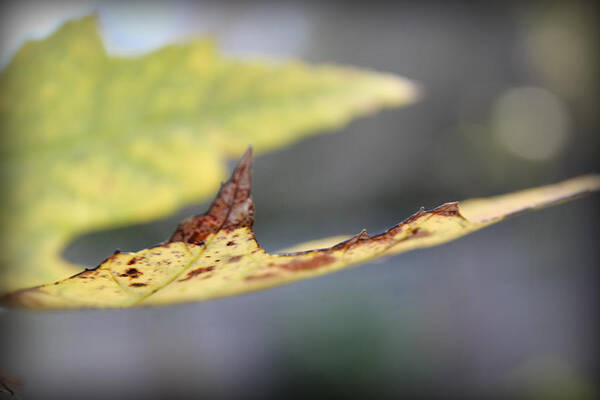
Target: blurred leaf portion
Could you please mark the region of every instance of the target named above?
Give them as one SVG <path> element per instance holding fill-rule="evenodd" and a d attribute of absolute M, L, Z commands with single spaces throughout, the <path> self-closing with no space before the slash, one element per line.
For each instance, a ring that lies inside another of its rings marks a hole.
<path fill-rule="evenodd" d="M 211 42 L 203 40 L 169 46 L 141 57 L 127 58 L 108 55 L 99 36 L 95 17 L 68 22 L 45 40 L 27 42 L 0 74 L 0 115 L 2 138 L 0 177 L 5 187 L 1 219 L 3 241 L 0 250 L 0 292 L 42 283 L 72 273 L 74 267 L 60 258 L 60 252 L 73 237 L 86 231 L 144 221 L 166 215 L 184 204 L 201 200 L 214 191 L 224 177 L 226 158 L 239 155 L 250 143 L 259 152 L 275 149 L 320 130 L 338 127 L 358 115 L 363 115 L 382 107 L 403 105 L 415 99 L 416 89 L 410 82 L 395 76 L 336 66 L 309 67 L 299 62 L 237 61 L 220 57 Z"/>
<path fill-rule="evenodd" d="M 500 221 L 516 213 L 557 203 L 600 188 L 600 176 L 584 176 L 557 184 L 490 198 L 448 203 L 429 211 L 421 210 L 409 218 L 380 234 L 371 236 L 364 231 L 331 247 L 288 254 L 269 254 L 258 245 L 253 233 L 254 205 L 250 192 L 251 184 L 251 152 L 247 152 L 228 182 L 224 185 L 207 213 L 183 221 L 169 240 L 163 244 L 134 253 L 115 253 L 93 270 L 87 270 L 69 278 L 42 286 L 18 291 L 4 297 L 4 302 L 14 306 L 44 309 L 79 308 L 112 308 L 136 306 L 152 306 L 203 300 L 246 293 L 328 273 L 379 257 L 442 244 Z"/>

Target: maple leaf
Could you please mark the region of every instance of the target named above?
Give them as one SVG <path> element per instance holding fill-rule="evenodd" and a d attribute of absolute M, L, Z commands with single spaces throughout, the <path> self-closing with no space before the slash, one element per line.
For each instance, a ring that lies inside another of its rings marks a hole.
<path fill-rule="evenodd" d="M 415 86 L 409 81 L 392 75 L 332 65 L 312 67 L 299 62 L 241 61 L 220 56 L 211 41 L 202 40 L 170 45 L 140 57 L 120 57 L 107 54 L 97 29 L 97 21 L 93 16 L 67 22 L 46 39 L 26 42 L 0 74 L 0 177 L 5 193 L 0 214 L 0 292 L 41 284 L 75 272 L 81 267 L 68 264 L 59 254 L 76 235 L 94 230 L 146 221 L 167 215 L 182 206 L 211 196 L 225 177 L 227 158 L 240 156 L 250 142 L 259 152 L 275 149 L 313 133 L 341 126 L 355 116 L 367 114 L 380 108 L 405 104 L 415 100 Z"/>
<path fill-rule="evenodd" d="M 57 282 L 12 293 L 2 299 L 6 305 L 44 309 L 90 307 L 94 308 L 167 305 L 182 302 L 197 301 L 244 293 L 329 273 L 374 258 L 440 244 L 452 240 L 500 221 L 507 217 L 526 210 L 561 202 L 600 188 L 600 176 L 592 175 L 576 178 L 557 184 L 490 198 L 447 203 L 429 211 L 421 210 L 407 219 L 382 233 L 372 236 L 364 231 L 331 247 L 287 254 L 269 254 L 259 246 L 253 234 L 254 204 L 250 193 L 252 153 L 249 149 L 233 173 L 231 179 L 223 185 L 213 204 L 205 214 L 189 218 L 181 223 L 169 240 L 157 246 L 134 253 L 117 252 L 94 268 Z"/>

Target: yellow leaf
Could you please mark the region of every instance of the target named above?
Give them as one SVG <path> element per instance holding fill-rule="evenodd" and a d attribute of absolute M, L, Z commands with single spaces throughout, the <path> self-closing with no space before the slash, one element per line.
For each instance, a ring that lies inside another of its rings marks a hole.
<path fill-rule="evenodd" d="M 106 53 L 93 16 L 67 23 L 46 39 L 26 43 L 0 74 L 0 117 L 2 133 L 0 156 L 0 177 L 4 190 L 0 222 L 2 241 L 0 249 L 0 292 L 43 283 L 73 273 L 79 269 L 61 259 L 60 252 L 76 235 L 96 229 L 130 224 L 165 216 L 185 204 L 210 196 L 225 176 L 225 160 L 240 155 L 251 142 L 259 153 L 280 147 L 319 130 L 338 127 L 358 115 L 363 115 L 382 107 L 403 105 L 415 99 L 416 89 L 409 81 L 391 75 L 337 66 L 311 67 L 299 62 L 238 61 L 221 57 L 210 41 L 202 40 L 168 46 L 141 57 L 115 57 Z"/>
<path fill-rule="evenodd" d="M 240 294 L 329 273 L 374 258 L 444 243 L 497 222 L 520 211 L 550 205 L 600 188 L 600 176 L 593 175 L 577 178 L 557 184 L 490 198 L 448 203 L 429 211 L 421 210 L 409 218 L 381 234 L 370 236 L 364 231 L 349 239 L 327 248 L 284 254 L 269 254 L 258 245 L 253 234 L 254 206 L 250 193 L 251 179 L 251 151 L 248 151 L 227 183 L 223 185 L 216 199 L 206 214 L 193 217 L 182 222 L 168 241 L 155 247 L 133 253 L 115 253 L 95 268 L 54 283 L 15 292 L 4 297 L 4 303 L 14 306 L 45 309 L 91 307 L 95 308 L 166 305 L 175 303 L 195 301 Z"/>

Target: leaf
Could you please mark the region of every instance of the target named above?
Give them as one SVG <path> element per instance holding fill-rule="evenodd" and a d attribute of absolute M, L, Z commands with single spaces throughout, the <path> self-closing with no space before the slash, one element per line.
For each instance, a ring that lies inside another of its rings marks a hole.
<path fill-rule="evenodd" d="M 240 155 L 251 142 L 259 153 L 278 148 L 316 131 L 338 127 L 357 115 L 363 115 L 382 107 L 403 105 L 415 99 L 416 89 L 409 81 L 391 75 L 335 66 L 310 67 L 298 62 L 238 61 L 221 57 L 210 41 L 202 40 L 168 46 L 146 55 L 129 58 L 108 55 L 98 34 L 95 18 L 88 17 L 67 23 L 45 40 L 27 42 L 0 74 L 0 117 L 1 125 L 0 176 L 5 188 L 0 219 L 3 240 L 0 249 L 0 292 L 43 283 L 73 273 L 80 269 L 60 259 L 60 252 L 75 236 L 92 230 L 154 219 L 168 214 L 185 204 L 211 196 L 225 176 L 227 158 Z"/>
<path fill-rule="evenodd" d="M 286 254 L 269 254 L 258 245 L 253 234 L 254 206 L 250 192 L 251 180 L 251 151 L 247 151 L 230 179 L 222 188 L 207 213 L 184 220 L 169 240 L 157 246 L 134 253 L 115 253 L 95 268 L 51 284 L 15 292 L 4 297 L 3 302 L 13 306 L 45 309 L 91 307 L 97 308 L 112 307 L 152 306 L 203 300 L 249 292 L 329 273 L 374 258 L 444 243 L 497 222 L 516 213 L 557 203 L 600 188 L 600 175 L 584 176 L 557 184 L 490 198 L 448 203 L 429 211 L 421 210 L 409 218 L 381 234 L 370 236 L 364 231 L 329 248 Z"/>

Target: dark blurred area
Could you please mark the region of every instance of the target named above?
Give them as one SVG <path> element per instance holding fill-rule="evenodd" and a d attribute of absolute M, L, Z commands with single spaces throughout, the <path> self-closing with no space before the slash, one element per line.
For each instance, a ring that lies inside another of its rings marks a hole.
<path fill-rule="evenodd" d="M 16 393 L 23 398 L 216 398 L 471 398 L 592 399 L 599 394 L 598 316 L 599 200 L 597 195 L 515 218 L 443 246 L 407 253 L 330 275 L 247 295 L 202 303 L 152 309 L 39 313 L 1 310 L 0 368 L 24 382 Z M 253 192 L 257 208 L 256 235 L 263 247 L 272 251 L 317 238 L 361 231 L 379 232 L 414 213 L 421 206 L 430 208 L 449 201 L 499 194 L 599 171 L 599 13 L 593 2 L 349 2 L 258 2 L 102 3 L 12 3 L 2 6 L 1 54 L 5 61 L 24 38 L 46 34 L 66 19 L 96 9 L 109 50 L 118 54 L 148 51 L 187 36 L 210 34 L 219 40 L 225 53 L 233 57 L 267 56 L 300 59 L 314 63 L 339 63 L 394 73 L 419 82 L 425 92 L 419 103 L 354 121 L 344 129 L 305 140 L 255 160 Z M 64 251 L 66 259 L 93 267 L 116 248 L 128 251 L 144 248 L 166 239 L 180 219 L 205 210 L 207 204 L 197 204 L 161 221 L 82 236 Z"/>

